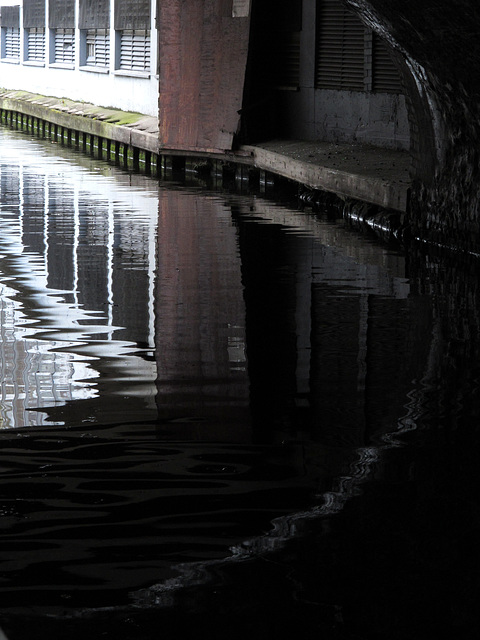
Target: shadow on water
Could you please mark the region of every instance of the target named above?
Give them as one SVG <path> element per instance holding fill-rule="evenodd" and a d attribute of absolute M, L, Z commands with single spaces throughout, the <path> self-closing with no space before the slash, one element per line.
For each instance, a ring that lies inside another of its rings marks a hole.
<path fill-rule="evenodd" d="M 218 638 L 322 637 L 331 639 L 436 637 L 447 630 L 454 638 L 475 638 L 479 629 L 476 596 L 479 586 L 479 501 L 475 486 L 478 452 L 479 321 L 478 266 L 410 249 L 407 256 L 343 228 L 343 223 L 276 204 L 257 194 L 211 193 L 200 186 L 156 182 L 2 130 L 0 235 L 1 355 L 0 624 L 9 638 L 179 638 L 193 633 Z"/>

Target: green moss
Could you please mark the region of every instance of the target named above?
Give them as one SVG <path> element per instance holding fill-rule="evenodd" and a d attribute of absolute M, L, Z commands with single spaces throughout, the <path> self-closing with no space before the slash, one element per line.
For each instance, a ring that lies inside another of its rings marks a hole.
<path fill-rule="evenodd" d="M 112 124 L 121 125 L 126 125 L 133 124 L 139 120 L 142 116 L 142 114 L 133 112 L 115 111 L 108 116 L 105 121 Z"/>
<path fill-rule="evenodd" d="M 89 117 L 93 119 L 120 126 L 132 125 L 145 115 L 138 112 L 128 112 L 109 107 L 104 107 L 92 105 L 78 100 L 75 101 L 67 98 L 58 98 L 51 96 L 46 96 L 39 94 L 35 94 L 22 90 L 18 90 L 12 91 L 0 88 L 0 93 L 7 92 L 12 99 L 24 99 L 30 101 L 37 101 L 46 107 L 56 111 L 55 106 L 61 103 L 64 107 L 83 111 L 85 117 Z M 79 116 L 81 114 L 74 114 Z"/>

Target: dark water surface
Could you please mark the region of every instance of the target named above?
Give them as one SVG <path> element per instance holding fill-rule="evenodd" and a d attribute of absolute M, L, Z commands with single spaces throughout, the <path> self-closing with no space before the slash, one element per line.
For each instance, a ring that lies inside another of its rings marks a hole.
<path fill-rule="evenodd" d="M 479 417 L 479 264 L 413 251 L 404 254 L 346 228 L 341 220 L 275 202 L 264 195 L 215 192 L 193 177 L 188 185 L 132 175 L 100 161 L 12 131 L 0 130 L 0 626 L 10 640 L 73 638 L 167 639 L 194 635 L 224 638 L 435 638 L 446 631 L 454 638 L 478 637 L 480 580 Z"/>

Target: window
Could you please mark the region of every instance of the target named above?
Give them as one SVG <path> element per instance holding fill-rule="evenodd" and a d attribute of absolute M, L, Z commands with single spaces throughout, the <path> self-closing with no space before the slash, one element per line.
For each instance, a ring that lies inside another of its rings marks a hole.
<path fill-rule="evenodd" d="M 45 59 L 45 29 L 38 27 L 28 28 L 25 32 L 26 44 L 26 60 L 31 61 L 43 62 Z"/>
<path fill-rule="evenodd" d="M 388 44 L 364 25 L 356 15 L 337 0 L 319 0 L 316 53 L 316 68 L 315 87 L 321 89 L 331 89 L 357 91 L 361 92 L 370 91 L 385 93 L 402 93 L 402 84 L 399 72 L 392 60 Z"/>
<path fill-rule="evenodd" d="M 85 31 L 85 57 L 84 64 L 87 66 L 109 67 L 110 52 L 110 38 L 108 29 L 89 29 Z"/>
<path fill-rule="evenodd" d="M 287 31 L 277 34 L 275 57 L 276 61 L 275 84 L 280 87 L 290 87 L 294 88 L 298 86 L 300 82 L 300 31 Z"/>
<path fill-rule="evenodd" d="M 366 29 L 358 17 L 346 8 L 337 0 L 322 0 L 319 4 L 316 59 L 316 88 L 363 91 L 365 90 L 365 37 Z"/>
<path fill-rule="evenodd" d="M 20 62 L 20 31 L 19 10 L 19 6 L 2 6 L 1 11 L 1 58 L 7 61 L 16 62 Z"/>
<path fill-rule="evenodd" d="M 20 57 L 20 29 L 17 27 L 3 27 L 2 30 L 3 41 L 2 54 L 2 58 L 7 60 L 18 61 Z"/>
<path fill-rule="evenodd" d="M 75 62 L 75 28 L 76 24 L 75 13 L 75 0 L 48 0 L 49 8 L 48 26 L 50 30 L 50 63 L 73 69 Z"/>
<path fill-rule="evenodd" d="M 79 15 L 78 26 L 80 30 L 80 63 L 83 69 L 87 68 L 101 72 L 108 72 L 110 57 L 110 0 L 80 0 L 79 5 Z"/>
<path fill-rule="evenodd" d="M 150 30 L 136 29 L 122 30 L 120 33 L 120 56 L 119 69 L 140 72 L 150 71 Z"/>
<path fill-rule="evenodd" d="M 151 35 L 150 31 L 151 23 L 151 0 L 115 0 L 114 26 L 117 49 L 115 64 L 115 68 L 120 71 L 136 73 L 143 75 L 150 74 L 151 58 Z"/>
<path fill-rule="evenodd" d="M 297 88 L 300 83 L 300 45 L 302 26 L 302 0 L 268 0 L 263 10 L 262 20 L 266 28 L 272 30 L 272 50 L 274 58 L 274 62 L 272 78 L 275 85 L 280 88 Z M 276 16 L 272 23 L 272 15 Z"/>
<path fill-rule="evenodd" d="M 75 57 L 75 34 L 74 29 L 59 28 L 54 30 L 54 63 L 70 65 L 74 65 Z"/>
<path fill-rule="evenodd" d="M 372 52 L 372 63 L 373 67 L 372 78 L 372 90 L 376 92 L 393 93 L 403 93 L 402 82 L 399 72 L 392 59 L 389 45 L 382 40 L 379 36 L 373 33 Z"/>
<path fill-rule="evenodd" d="M 46 4 L 44 0 L 23 0 L 23 16 L 24 38 L 24 58 L 26 62 L 41 64 L 45 63 L 45 54 L 46 48 L 45 44 L 46 30 Z"/>

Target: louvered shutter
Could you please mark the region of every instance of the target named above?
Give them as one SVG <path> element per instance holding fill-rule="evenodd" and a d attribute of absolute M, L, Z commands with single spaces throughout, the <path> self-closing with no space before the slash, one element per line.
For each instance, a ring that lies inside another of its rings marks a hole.
<path fill-rule="evenodd" d="M 55 29 L 55 63 L 59 63 L 73 65 L 75 60 L 75 51 L 74 47 L 75 41 L 75 36 L 74 29 Z"/>
<path fill-rule="evenodd" d="M 365 91 L 365 27 L 356 15 L 349 11 L 337 0 L 320 0 L 318 8 L 316 62 L 316 87 L 320 88 Z"/>
<path fill-rule="evenodd" d="M 285 31 L 277 34 L 276 76 L 275 81 L 277 86 L 292 87 L 297 87 L 300 83 L 300 31 Z"/>
<path fill-rule="evenodd" d="M 88 29 L 86 35 L 86 48 L 87 52 L 86 63 L 89 66 L 95 66 L 108 67 L 109 63 L 110 47 L 109 29 Z"/>
<path fill-rule="evenodd" d="M 121 32 L 120 53 L 120 69 L 134 71 L 146 71 L 150 70 L 150 30 L 124 30 Z"/>
<path fill-rule="evenodd" d="M 45 59 L 45 28 L 30 28 L 26 30 L 27 46 L 27 60 L 32 61 L 39 61 L 43 62 Z"/>
<path fill-rule="evenodd" d="M 11 60 L 19 60 L 20 56 L 20 29 L 17 27 L 4 27 L 4 58 Z"/>
<path fill-rule="evenodd" d="M 373 33 L 372 56 L 372 87 L 373 91 L 380 92 L 396 93 L 398 94 L 403 93 L 402 83 L 400 75 L 397 68 L 392 60 L 388 45 L 377 35 Z"/>

